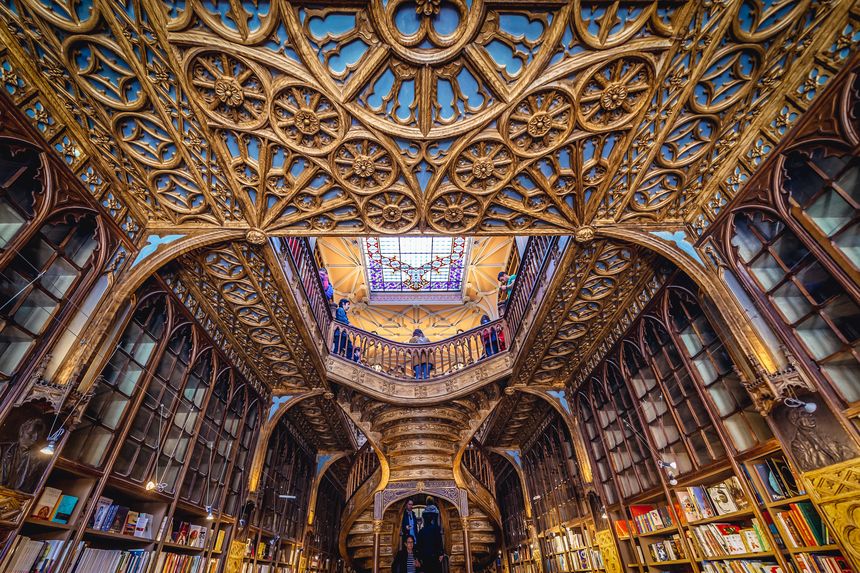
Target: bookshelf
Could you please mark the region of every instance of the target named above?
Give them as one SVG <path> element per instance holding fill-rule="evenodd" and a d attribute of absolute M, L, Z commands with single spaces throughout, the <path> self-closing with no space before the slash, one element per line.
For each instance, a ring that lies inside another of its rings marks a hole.
<path fill-rule="evenodd" d="M 744 461 L 742 470 L 753 491 L 753 501 L 767 521 L 767 525 L 776 541 L 778 550 L 787 555 L 787 560 L 793 563 L 795 570 L 801 573 L 826 573 L 830 571 L 851 571 L 851 567 L 837 539 L 832 537 L 827 525 L 821 518 L 817 508 L 803 488 L 802 484 L 788 459 L 781 450 L 776 449 L 760 456 Z"/>
<path fill-rule="evenodd" d="M 605 571 L 605 563 L 601 552 L 596 543 L 593 532 L 593 525 L 589 519 L 580 519 L 562 525 L 544 533 L 539 537 L 544 568 L 544 573 L 580 573 L 588 571 Z"/>
<path fill-rule="evenodd" d="M 120 315 L 106 342 L 103 362 L 90 365 L 86 375 L 95 381 L 94 395 L 84 409 L 80 422 L 64 435 L 42 485 L 35 492 L 31 511 L 39 515 L 26 515 L 10 540 L 0 572 L 37 568 L 52 573 L 98 573 L 115 569 L 122 573 L 160 573 L 189 570 L 199 573 L 219 573 L 242 511 L 250 461 L 260 427 L 262 396 L 213 346 L 206 333 L 194 324 L 185 308 L 159 279 L 154 279 L 139 289 L 133 305 Z M 280 424 L 276 443 L 269 445 L 267 470 L 289 481 L 299 505 L 307 502 L 314 451 L 300 448 L 295 430 Z M 293 573 L 295 556 L 306 515 L 295 506 L 280 507 L 279 527 L 290 527 L 291 536 L 281 531 L 279 540 L 269 572 Z M 166 484 L 160 491 L 145 488 L 152 477 Z M 54 520 L 54 506 L 65 500 L 60 521 Z M 290 458 L 278 457 L 288 451 Z"/>

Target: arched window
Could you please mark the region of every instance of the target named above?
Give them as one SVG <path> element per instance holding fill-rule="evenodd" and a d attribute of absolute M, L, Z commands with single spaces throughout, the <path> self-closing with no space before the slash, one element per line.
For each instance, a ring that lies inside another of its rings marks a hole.
<path fill-rule="evenodd" d="M 596 471 L 596 477 L 604 486 L 604 492 L 608 503 L 612 504 L 618 501 L 616 491 L 612 481 L 612 472 L 601 435 L 599 423 L 594 414 L 590 396 L 579 392 L 578 401 L 578 409 Z M 595 380 L 592 384 L 599 383 Z"/>
<path fill-rule="evenodd" d="M 171 416 L 176 396 L 184 381 L 192 359 L 194 343 L 191 324 L 183 324 L 174 329 L 168 340 L 167 346 L 161 357 L 146 389 L 145 395 L 122 445 L 117 459 L 114 465 L 114 472 L 138 482 L 144 482 L 153 476 L 155 453 L 158 447 L 159 427 L 161 427 L 162 441 L 167 430 L 171 428 Z M 164 418 L 160 413 L 160 406 L 164 404 Z M 162 466 L 158 472 L 164 471 Z"/>
<path fill-rule="evenodd" d="M 617 365 L 608 361 L 604 367 L 605 388 L 596 384 L 593 389 L 595 409 L 598 414 L 609 458 L 615 471 L 617 483 L 622 497 L 628 498 L 658 485 L 655 465 L 641 435 L 641 427 L 634 409 L 633 403 Z"/>
<path fill-rule="evenodd" d="M 726 349 L 711 325 L 694 295 L 685 288 L 670 287 L 666 299 L 666 314 L 671 323 L 673 337 L 698 376 L 715 411 L 719 416 L 737 451 L 745 451 L 771 439 L 772 434 L 766 422 L 754 407 L 751 397 L 743 386 Z"/>
<path fill-rule="evenodd" d="M 183 481 L 181 495 L 182 499 L 201 506 L 210 505 L 217 505 L 212 501 L 221 497 L 217 493 L 218 477 L 210 464 L 210 454 L 214 465 L 218 439 L 231 390 L 232 380 L 230 369 L 225 369 L 218 375 L 204 415 L 204 418 L 189 460 L 189 466 Z M 210 495 L 206 496 L 206 483 L 209 479 Z"/>
<path fill-rule="evenodd" d="M 95 254 L 99 245 L 97 220 L 92 212 L 70 212 L 54 218 L 42 225 L 23 246 L 7 255 L 0 277 L 0 300 L 4 301 L 0 313 L 0 380 L 7 382 L 17 370 L 46 328 L 55 321 L 68 300 L 87 273 L 91 273 Z"/>
<path fill-rule="evenodd" d="M 238 406 L 239 395 L 244 403 L 251 401 L 244 415 L 244 420 L 241 426 L 241 437 L 237 445 L 236 452 L 233 462 L 233 467 L 229 482 L 227 495 L 224 510 L 227 514 L 235 516 L 239 509 L 238 505 L 244 493 L 247 477 L 247 470 L 251 462 L 251 453 L 255 445 L 257 436 L 259 431 L 260 413 L 259 399 L 255 396 L 249 400 L 245 398 L 246 388 L 239 388 L 230 408 Z"/>
<path fill-rule="evenodd" d="M 164 332 L 168 316 L 167 303 L 164 295 L 153 295 L 144 298 L 137 306 L 117 345 L 98 378 L 93 396 L 83 413 L 82 420 L 69 437 L 62 453 L 64 458 L 99 468 L 105 463 L 107 455 L 138 387 L 153 360 Z"/>
<path fill-rule="evenodd" d="M 844 153 L 820 147 L 810 151 L 796 150 L 787 154 L 783 166 L 783 189 L 787 191 L 792 214 L 813 239 L 840 258 L 837 263 L 847 262 L 856 271 L 860 271 L 860 161 L 850 153 Z"/>
<path fill-rule="evenodd" d="M 774 215 L 760 211 L 745 210 L 734 216 L 731 242 L 739 262 L 747 274 L 752 287 L 765 297 L 770 307 L 770 313 L 781 320 L 810 359 L 815 362 L 826 379 L 848 404 L 860 401 L 860 320 L 860 307 L 856 301 L 787 225 Z"/>
<path fill-rule="evenodd" d="M 679 444 L 669 444 L 673 454 L 681 457 L 670 461 L 677 461 L 679 474 L 708 465 L 726 457 L 726 452 L 707 410 L 702 402 L 698 391 L 688 369 L 663 323 L 652 316 L 646 316 L 640 326 L 644 352 L 661 387 L 663 398 L 668 402 L 684 441 Z M 684 453 L 685 446 L 689 459 Z"/>
<path fill-rule="evenodd" d="M 0 137 L 0 250 L 5 249 L 15 238 L 25 225 L 34 219 L 36 215 L 37 196 L 42 195 L 46 192 L 44 177 L 46 167 L 38 150 L 23 143 Z"/>
<path fill-rule="evenodd" d="M 662 386 L 636 344 L 628 339 L 623 342 L 620 350 L 626 373 L 633 390 L 633 395 L 655 448 L 663 459 L 677 462 L 679 474 L 692 470 L 690 456 L 685 447 Z"/>
<path fill-rule="evenodd" d="M 183 386 L 174 386 L 171 378 L 171 394 L 167 396 L 173 409 L 171 422 L 163 438 L 161 459 L 158 461 L 157 468 L 163 482 L 168 484 L 167 492 L 173 492 L 177 486 L 192 437 L 196 429 L 199 414 L 203 407 L 212 381 L 213 363 L 212 350 L 206 350 L 198 355 L 187 379 Z"/>

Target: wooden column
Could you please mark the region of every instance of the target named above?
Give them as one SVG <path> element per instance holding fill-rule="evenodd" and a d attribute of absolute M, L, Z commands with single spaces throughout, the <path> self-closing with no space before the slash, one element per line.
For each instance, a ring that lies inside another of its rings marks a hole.
<path fill-rule="evenodd" d="M 373 573 L 379 573 L 380 563 L 379 565 L 380 550 L 381 534 L 384 523 L 382 519 L 373 519 L 373 558 L 372 569 Z"/>
<path fill-rule="evenodd" d="M 461 520 L 464 539 L 464 549 L 465 559 L 466 573 L 472 573 L 472 561 L 470 539 L 469 533 L 470 521 L 468 517 L 462 517 Z"/>

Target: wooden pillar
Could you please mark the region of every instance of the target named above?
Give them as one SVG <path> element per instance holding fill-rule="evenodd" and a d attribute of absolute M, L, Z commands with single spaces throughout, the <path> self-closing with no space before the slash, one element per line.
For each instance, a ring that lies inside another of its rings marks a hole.
<path fill-rule="evenodd" d="M 373 558 L 372 569 L 373 573 L 379 573 L 380 565 L 379 561 L 380 555 L 380 547 L 382 528 L 384 523 L 382 519 L 373 519 Z"/>
<path fill-rule="evenodd" d="M 472 573 L 472 560 L 470 540 L 469 530 L 470 528 L 470 521 L 468 517 L 462 517 L 461 520 L 464 539 L 464 549 L 465 559 L 466 573 Z"/>

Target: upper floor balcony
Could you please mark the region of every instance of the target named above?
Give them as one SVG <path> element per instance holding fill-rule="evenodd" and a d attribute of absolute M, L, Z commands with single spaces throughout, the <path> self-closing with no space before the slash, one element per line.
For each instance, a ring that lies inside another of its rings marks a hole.
<path fill-rule="evenodd" d="M 311 243 L 305 238 L 278 239 L 277 249 L 281 254 L 287 278 L 299 300 L 305 302 L 313 323 L 307 325 L 320 340 L 318 348 L 323 356 L 329 379 L 354 387 L 382 399 L 407 399 L 426 401 L 468 393 L 476 387 L 508 375 L 522 346 L 522 335 L 527 332 L 548 287 L 560 258 L 568 244 L 568 236 L 536 236 L 528 239 L 520 251 L 511 270 L 516 276 L 498 307 L 497 318 L 484 317 L 481 324 L 438 340 L 418 343 L 393 340 L 378 333 L 336 320 L 336 306 L 326 293 Z"/>

